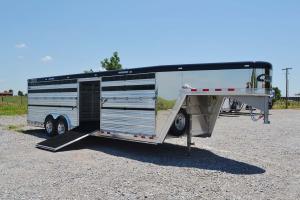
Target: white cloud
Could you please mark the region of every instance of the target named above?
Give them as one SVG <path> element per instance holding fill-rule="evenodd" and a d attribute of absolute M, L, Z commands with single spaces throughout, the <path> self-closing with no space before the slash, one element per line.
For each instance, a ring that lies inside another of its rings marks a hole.
<path fill-rule="evenodd" d="M 41 61 L 45 63 L 50 62 L 54 59 L 50 56 L 45 56 L 41 58 Z"/>
<path fill-rule="evenodd" d="M 0 83 L 4 83 L 6 81 L 4 79 L 0 79 Z"/>
<path fill-rule="evenodd" d="M 25 59 L 23 58 L 25 57 L 21 55 L 17 57 L 19 60 Z"/>
<path fill-rule="evenodd" d="M 24 43 L 19 43 L 14 46 L 19 49 L 24 48 L 26 48 L 28 46 Z"/>

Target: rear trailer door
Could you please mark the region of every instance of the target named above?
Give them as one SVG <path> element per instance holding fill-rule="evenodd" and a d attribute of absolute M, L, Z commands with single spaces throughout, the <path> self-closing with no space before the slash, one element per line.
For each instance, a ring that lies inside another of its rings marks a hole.
<path fill-rule="evenodd" d="M 131 135 L 135 137 L 141 136 L 144 137 L 155 137 L 155 99 L 156 95 L 155 88 L 155 73 L 148 73 L 146 74 L 122 75 L 106 77 L 102 77 L 101 92 L 100 130 L 103 132 L 111 134 L 118 133 Z"/>

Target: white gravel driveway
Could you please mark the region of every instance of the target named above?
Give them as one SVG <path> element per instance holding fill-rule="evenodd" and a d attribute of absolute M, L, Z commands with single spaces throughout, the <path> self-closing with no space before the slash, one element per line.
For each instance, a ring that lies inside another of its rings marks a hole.
<path fill-rule="evenodd" d="M 276 110 L 271 112 L 271 125 L 264 125 L 260 122 L 252 122 L 249 117 L 219 117 L 212 137 L 207 139 L 193 138 L 195 144 L 190 157 L 186 155 L 185 138 L 168 140 L 168 144 L 156 146 L 91 137 L 70 146 L 62 151 L 54 153 L 34 148 L 36 143 L 44 140 L 43 131 L 39 130 L 26 131 L 22 133 L 8 129 L 8 125 L 17 125 L 18 130 L 26 121 L 26 116 L 12 117 L 0 117 L 0 199 L 300 199 L 300 110 Z"/>

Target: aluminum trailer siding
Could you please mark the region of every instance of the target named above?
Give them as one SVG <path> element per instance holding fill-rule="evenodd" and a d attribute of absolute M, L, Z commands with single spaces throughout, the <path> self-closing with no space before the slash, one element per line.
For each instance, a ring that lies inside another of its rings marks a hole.
<path fill-rule="evenodd" d="M 211 136 L 223 99 L 229 97 L 250 105 L 261 110 L 265 123 L 269 123 L 267 103 L 271 88 L 272 72 L 272 64 L 265 62 L 234 62 L 228 63 L 192 64 L 158 66 L 81 74 L 75 74 L 32 79 L 28 79 L 28 125 L 45 126 L 47 119 L 51 118 L 53 122 L 52 130 L 62 130 L 57 124 L 65 125 L 66 130 L 70 130 L 92 122 L 97 125 L 93 135 L 112 138 L 157 144 L 163 142 L 167 136 L 180 136 L 184 134 L 192 136 L 207 137 Z"/>

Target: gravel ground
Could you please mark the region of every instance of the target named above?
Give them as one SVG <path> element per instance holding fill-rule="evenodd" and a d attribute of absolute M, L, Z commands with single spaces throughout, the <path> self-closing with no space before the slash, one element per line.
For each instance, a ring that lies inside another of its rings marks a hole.
<path fill-rule="evenodd" d="M 37 149 L 33 146 L 45 138 L 41 130 L 29 130 L 25 126 L 23 132 L 8 130 L 8 126 L 13 124 L 19 127 L 26 124 L 26 116 L 10 117 L 0 117 L 0 199 L 159 199 L 300 199 L 300 110 L 273 110 L 271 114 L 271 125 L 264 125 L 260 122 L 252 122 L 247 116 L 235 117 L 220 117 L 217 122 L 213 136 L 207 139 L 193 138 L 195 144 L 190 157 L 186 155 L 185 139 L 170 139 L 167 144 L 157 146 L 91 137 L 70 146 L 62 151 L 54 153 Z"/>

